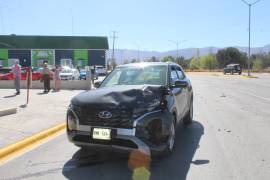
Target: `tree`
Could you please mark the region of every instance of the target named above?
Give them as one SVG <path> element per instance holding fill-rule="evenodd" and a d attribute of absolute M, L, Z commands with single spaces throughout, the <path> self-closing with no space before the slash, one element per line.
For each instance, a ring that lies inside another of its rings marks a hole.
<path fill-rule="evenodd" d="M 270 52 L 268 53 L 261 53 L 253 54 L 251 57 L 251 62 L 252 68 L 254 64 L 257 59 L 261 59 L 262 63 L 262 68 L 264 69 L 270 67 Z"/>
<path fill-rule="evenodd" d="M 219 50 L 216 56 L 219 66 L 219 68 L 222 68 L 227 65 L 233 63 L 238 63 L 245 67 L 247 63 L 247 57 L 246 53 L 241 52 L 236 48 L 230 47 L 228 48 Z"/>
<path fill-rule="evenodd" d="M 131 62 L 132 63 L 136 63 L 138 61 L 136 59 L 132 59 Z"/>
<path fill-rule="evenodd" d="M 124 64 L 128 64 L 129 62 L 128 58 L 127 60 L 126 58 L 124 61 Z"/>
<path fill-rule="evenodd" d="M 189 68 L 192 70 L 198 70 L 200 67 L 200 59 L 197 57 L 193 57 L 189 65 Z"/>
<path fill-rule="evenodd" d="M 189 60 L 188 62 L 184 57 L 180 56 L 182 57 L 179 57 L 174 61 L 181 66 L 181 67 L 185 69 L 188 68 L 189 64 Z"/>
<path fill-rule="evenodd" d="M 263 60 L 259 58 L 258 58 L 253 62 L 253 66 L 252 69 L 258 71 L 263 70 L 264 69 L 263 64 Z"/>
<path fill-rule="evenodd" d="M 174 58 L 171 56 L 166 56 L 162 58 L 161 61 L 164 62 L 174 62 Z"/>
<path fill-rule="evenodd" d="M 146 61 L 148 62 L 159 62 L 159 60 L 154 56 L 151 57 L 151 58 Z"/>
<path fill-rule="evenodd" d="M 217 62 L 216 56 L 209 54 L 211 55 L 207 55 L 202 57 L 200 62 L 200 66 L 201 68 L 210 70 L 210 71 L 218 67 L 218 60 Z"/>

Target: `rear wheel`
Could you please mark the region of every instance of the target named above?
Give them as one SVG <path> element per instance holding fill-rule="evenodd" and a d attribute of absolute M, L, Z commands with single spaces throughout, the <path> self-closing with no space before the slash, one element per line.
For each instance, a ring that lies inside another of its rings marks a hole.
<path fill-rule="evenodd" d="M 189 110 L 186 116 L 183 121 L 184 122 L 184 126 L 185 124 L 186 126 L 191 124 L 193 120 L 193 99 L 192 97 L 190 104 Z"/>

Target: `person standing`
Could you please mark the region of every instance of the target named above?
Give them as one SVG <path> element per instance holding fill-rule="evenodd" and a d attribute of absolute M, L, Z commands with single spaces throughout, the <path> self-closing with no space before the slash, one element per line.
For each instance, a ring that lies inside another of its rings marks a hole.
<path fill-rule="evenodd" d="M 14 63 L 13 68 L 12 66 L 12 71 L 14 78 L 14 83 L 16 91 L 15 95 L 16 93 L 16 95 L 20 95 L 20 89 L 21 73 L 21 65 L 20 67 L 19 62 L 17 59 Z"/>
<path fill-rule="evenodd" d="M 47 68 L 47 63 L 44 63 L 43 68 L 42 74 L 43 74 L 44 89 L 44 93 L 48 93 L 50 90 L 50 71 L 48 67 Z"/>
<path fill-rule="evenodd" d="M 61 83 L 60 74 L 61 69 L 58 64 L 57 66 L 56 64 L 55 69 L 54 75 L 55 87 L 55 91 L 60 91 L 60 87 Z"/>

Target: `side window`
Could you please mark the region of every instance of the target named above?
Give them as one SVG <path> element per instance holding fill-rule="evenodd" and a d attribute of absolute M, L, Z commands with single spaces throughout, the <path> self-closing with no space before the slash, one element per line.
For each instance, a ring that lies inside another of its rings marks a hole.
<path fill-rule="evenodd" d="M 179 79 L 181 80 L 185 78 L 185 76 L 183 72 L 180 67 L 176 67 L 176 69 Z"/>
<path fill-rule="evenodd" d="M 178 81 L 178 77 L 177 72 L 174 66 L 172 66 L 171 69 L 171 76 L 170 74 L 171 78 L 170 76 L 171 84 L 174 84 L 177 79 Z"/>

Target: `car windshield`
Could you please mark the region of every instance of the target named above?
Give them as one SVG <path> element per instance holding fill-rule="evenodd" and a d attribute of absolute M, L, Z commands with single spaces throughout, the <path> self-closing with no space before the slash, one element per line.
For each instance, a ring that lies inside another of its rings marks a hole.
<path fill-rule="evenodd" d="M 120 85 L 141 85 L 145 84 L 154 85 L 166 85 L 167 81 L 167 66 L 163 66 L 153 65 L 151 66 L 128 66 L 120 67 L 114 70 L 103 82 L 100 87 L 110 87 Z"/>
<path fill-rule="evenodd" d="M 72 70 L 69 69 L 65 69 L 61 72 L 64 73 L 72 73 Z"/>

